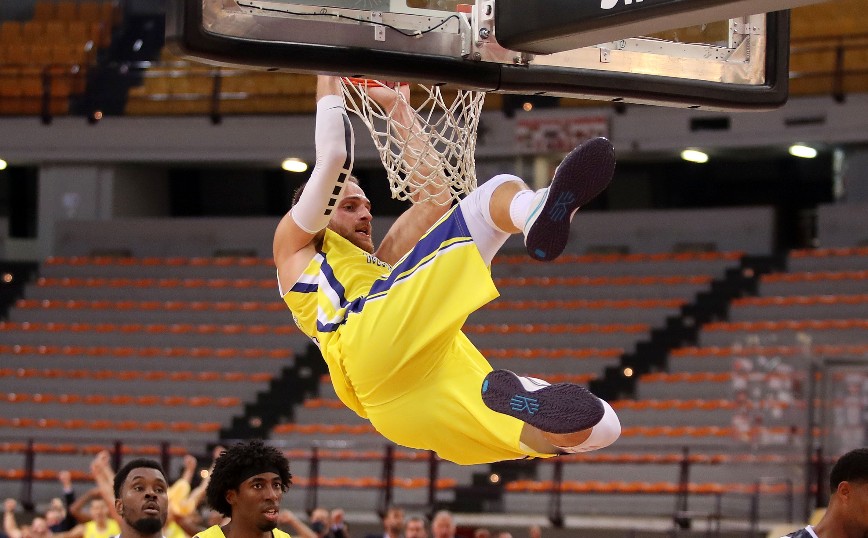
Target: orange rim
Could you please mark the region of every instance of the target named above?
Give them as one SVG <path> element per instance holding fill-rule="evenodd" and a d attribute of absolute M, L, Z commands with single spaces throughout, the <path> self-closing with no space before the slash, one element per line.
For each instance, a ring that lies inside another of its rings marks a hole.
<path fill-rule="evenodd" d="M 385 81 L 356 77 L 343 77 L 345 81 L 356 86 L 367 88 L 374 86 L 383 86 L 394 89 L 396 86 L 405 85 L 408 83 L 401 82 Z"/>

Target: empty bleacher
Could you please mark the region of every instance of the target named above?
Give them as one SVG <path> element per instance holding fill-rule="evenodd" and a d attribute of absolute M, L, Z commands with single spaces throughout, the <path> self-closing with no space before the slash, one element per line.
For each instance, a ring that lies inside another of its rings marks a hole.
<path fill-rule="evenodd" d="M 70 112 L 70 98 L 84 95 L 88 70 L 96 64 L 98 51 L 110 45 L 112 30 L 120 20 L 117 3 L 106 1 L 60 2 L 41 0 L 34 5 L 34 18 L 25 21 L 11 20 L 0 21 L 0 115 L 64 115 Z"/>
<path fill-rule="evenodd" d="M 189 452 L 202 453 L 244 412 L 283 370 L 294 365 L 294 354 L 308 343 L 300 335 L 277 295 L 273 267 L 261 260 L 219 259 L 159 259 L 57 258 L 48 260 L 40 270 L 47 276 L 29 284 L 0 327 L 0 351 L 4 358 L 0 372 L 0 437 L 21 443 L 31 438 L 46 446 L 64 440 L 78 449 L 37 455 L 37 465 L 47 472 L 68 469 L 86 470 L 90 453 L 81 447 L 95 442 L 110 446 L 117 440 L 137 444 L 157 444 L 172 440 Z M 214 293 L 223 290 L 238 290 L 234 298 L 225 292 L 214 302 Z M 54 485 L 44 476 L 39 492 Z M 249 301 L 251 292 L 261 290 L 262 296 Z"/>
<path fill-rule="evenodd" d="M 32 438 L 48 447 L 57 438 L 83 436 L 107 443 L 119 436 L 141 445 L 163 438 L 182 438 L 190 450 L 217 440 L 221 431 L 307 345 L 297 330 L 277 295 L 272 262 L 258 258 L 162 258 L 60 257 L 47 260 L 0 327 L 4 367 L 0 372 L 0 430 L 5 437 Z M 550 496 L 560 492 L 563 510 L 594 514 L 658 515 L 672 512 L 675 501 L 688 490 L 694 510 L 712 515 L 720 501 L 735 511 L 746 510 L 755 494 L 761 496 L 761 517 L 784 518 L 799 490 L 801 449 L 794 449 L 804 437 L 804 399 L 764 399 L 764 421 L 743 423 L 739 417 L 756 415 L 758 403 L 738 397 L 744 382 L 786 388 L 805 382 L 799 366 L 813 356 L 866 356 L 864 249 L 793 252 L 787 261 L 789 270 L 760 277 L 758 297 L 739 297 L 730 304 L 729 319 L 701 327 L 697 345 L 672 350 L 667 370 L 641 375 L 635 399 L 614 400 L 623 428 L 622 438 L 605 452 L 529 463 L 525 471 L 506 480 L 501 503 L 506 510 L 545 511 Z M 503 297 L 472 315 L 464 330 L 495 366 L 557 381 L 591 382 L 659 328 L 741 261 L 740 252 L 609 256 L 566 255 L 563 260 L 546 266 L 506 255 L 496 260 L 492 271 Z M 338 501 L 347 509 L 370 509 L 379 501 L 385 478 L 380 471 L 388 442 L 337 400 L 327 376 L 320 379 L 318 391 L 270 430 L 270 439 L 294 453 L 295 495 L 300 503 L 314 486 L 323 502 Z M 396 467 L 392 484 L 399 500 L 423 505 L 429 499 L 430 453 L 393 447 Z M 461 486 L 469 486 L 483 469 L 438 462 L 434 493 L 441 502 L 458 502 Z M 43 448 L 47 477 L 62 464 L 81 465 L 88 453 L 78 443 L 73 451 Z M 790 363 L 792 370 L 743 372 L 738 359 L 769 355 Z M 692 471 L 685 486 L 680 475 L 687 457 Z M 624 503 L 625 496 L 641 496 L 642 503 Z M 776 337 L 765 342 L 759 328 Z"/>

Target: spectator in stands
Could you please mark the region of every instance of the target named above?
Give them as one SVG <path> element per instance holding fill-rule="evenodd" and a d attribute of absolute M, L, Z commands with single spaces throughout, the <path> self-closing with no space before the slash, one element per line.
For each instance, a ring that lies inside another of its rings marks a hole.
<path fill-rule="evenodd" d="M 349 531 L 346 523 L 344 520 L 344 510 L 339 508 L 330 511 L 323 507 L 317 507 L 311 512 L 310 519 L 310 526 L 308 526 L 296 518 L 295 521 L 287 520 L 286 522 L 295 527 L 297 533 L 307 536 L 309 533 L 312 538 L 349 538 Z"/>
<path fill-rule="evenodd" d="M 53 532 L 63 532 L 53 530 L 63 522 L 65 512 L 61 510 L 56 506 L 50 503 L 48 508 L 44 512 L 44 516 L 49 529 Z"/>
<path fill-rule="evenodd" d="M 34 518 L 29 526 L 19 527 L 15 518 L 15 510 L 18 502 L 13 499 L 5 499 L 4 504 L 3 531 L 8 538 L 51 538 L 53 535 L 49 528 L 45 519 L 41 517 Z"/>
<path fill-rule="evenodd" d="M 113 485 L 115 474 L 111 464 L 111 455 L 106 449 L 97 454 L 91 463 L 90 467 L 92 475 L 96 484 L 96 489 L 88 494 L 92 498 L 96 498 L 101 497 L 109 509 L 109 515 L 116 521 L 121 520 L 114 508 L 114 496 Z M 83 504 L 79 504 L 77 500 L 69 509 L 80 523 L 88 520 L 87 515 L 82 512 Z"/>
<path fill-rule="evenodd" d="M 46 514 L 46 519 L 52 532 L 57 533 L 71 530 L 77 523 L 76 519 L 69 509 L 75 500 L 75 495 L 72 483 L 71 474 L 68 470 L 63 470 L 58 473 L 58 479 L 61 485 L 63 494 L 63 500 L 56 498 L 52 499 L 50 507 Z"/>
<path fill-rule="evenodd" d="M 491 536 L 491 532 L 486 528 L 477 528 L 474 532 L 473 538 L 490 538 Z"/>
<path fill-rule="evenodd" d="M 112 516 L 113 508 L 110 509 L 98 486 L 92 489 L 74 503 L 69 509 L 80 523 L 64 534 L 64 538 L 111 538 L 118 535 L 121 531 L 118 521 Z M 84 505 L 88 504 L 88 511 L 84 512 Z"/>
<path fill-rule="evenodd" d="M 70 530 L 78 523 L 68 508 L 75 502 L 75 491 L 72 487 L 72 476 L 69 471 L 61 471 L 56 475 L 63 492 L 63 499 L 56 497 L 52 499 L 45 513 L 45 520 L 48 524 L 48 528 L 54 533 L 58 533 Z"/>
<path fill-rule="evenodd" d="M 496 534 L 495 538 L 513 538 L 512 534 L 510 532 L 506 531 L 501 531 Z"/>
<path fill-rule="evenodd" d="M 327 536 L 330 520 L 330 514 L 329 510 L 323 507 L 317 507 L 311 512 L 309 522 L 310 520 L 310 527 L 317 536 L 321 538 Z"/>
<path fill-rule="evenodd" d="M 194 513 L 204 498 L 210 476 L 217 458 L 225 451 L 225 447 L 219 445 L 213 448 L 211 462 L 209 469 L 201 473 L 201 480 L 197 488 L 191 488 L 198 462 L 194 456 L 188 454 L 184 456 L 184 469 L 180 478 L 172 484 L 169 490 L 170 514 L 178 518 L 187 517 Z"/>
<path fill-rule="evenodd" d="M 116 473 L 113 483 L 113 490 L 115 497 L 115 510 L 121 517 L 119 538 L 161 538 L 169 515 L 168 486 L 164 471 L 159 463 L 146 459 L 135 459 L 126 464 Z"/>
<path fill-rule="evenodd" d="M 411 516 L 406 521 L 404 529 L 404 538 L 428 538 L 425 522 L 423 518 L 418 516 Z"/>
<path fill-rule="evenodd" d="M 405 514 L 402 508 L 393 505 L 388 507 L 382 521 L 384 532 L 381 534 L 370 534 L 365 538 L 400 538 L 404 528 L 404 522 Z"/>
<path fill-rule="evenodd" d="M 280 512 L 278 520 L 279 525 L 292 527 L 294 533 L 293 538 L 319 538 L 320 535 L 308 526 L 291 511 L 283 508 Z"/>
<path fill-rule="evenodd" d="M 198 538 L 249 538 L 259 536 L 263 538 L 289 538 L 288 534 L 277 528 L 283 495 L 292 482 L 288 460 L 280 450 L 266 445 L 261 440 L 252 440 L 235 444 L 217 458 L 206 492 L 208 505 L 231 519 L 227 524 L 213 526 L 197 534 Z"/>
<path fill-rule="evenodd" d="M 194 535 L 211 526 L 210 524 L 203 525 L 197 510 L 204 499 L 206 490 L 208 485 L 215 461 L 226 449 L 218 444 L 212 451 L 212 457 L 209 469 L 201 473 L 201 480 L 197 488 L 191 488 L 198 465 L 197 457 L 188 454 L 184 456 L 182 476 L 170 486 L 168 491 L 169 505 L 170 527 L 176 531 L 181 530 L 188 536 Z M 164 532 L 166 538 L 173 538 L 169 532 Z"/>
<path fill-rule="evenodd" d="M 541 527 L 538 525 L 531 525 L 528 530 L 528 534 L 529 538 L 542 538 L 542 534 Z"/>
<path fill-rule="evenodd" d="M 830 486 L 831 498 L 827 509 L 821 520 L 814 526 L 809 525 L 786 536 L 793 538 L 868 538 L 868 447 L 863 447 L 849 452 L 840 457 L 830 472 Z"/>
<path fill-rule="evenodd" d="M 167 494 L 168 496 L 170 513 L 179 515 L 183 517 L 189 515 L 192 511 L 190 508 L 193 503 L 188 502 L 188 499 L 191 494 L 192 490 L 191 486 L 198 463 L 196 457 L 190 454 L 185 454 L 183 459 L 181 476 L 169 486 Z"/>
<path fill-rule="evenodd" d="M 344 518 L 345 514 L 343 509 L 339 508 L 331 509 L 330 516 L 330 528 L 328 536 L 330 538 L 349 538 L 349 530 Z"/>
<path fill-rule="evenodd" d="M 442 510 L 437 512 L 432 520 L 431 528 L 432 534 L 432 538 L 455 538 L 456 526 L 451 512 L 444 510 Z"/>

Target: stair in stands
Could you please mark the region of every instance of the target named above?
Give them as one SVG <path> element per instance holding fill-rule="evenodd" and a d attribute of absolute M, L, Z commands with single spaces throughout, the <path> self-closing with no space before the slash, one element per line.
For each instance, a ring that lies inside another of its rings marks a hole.
<path fill-rule="evenodd" d="M 268 391 L 259 393 L 254 403 L 245 405 L 244 415 L 234 417 L 231 426 L 220 431 L 220 439 L 266 438 L 273 427 L 282 421 L 294 421 L 295 406 L 301 405 L 304 400 L 317 394 L 321 376 L 327 373 L 327 368 L 317 347 L 310 343 L 304 354 L 297 355 L 293 365 L 282 369 L 279 375 L 271 380 Z"/>
<path fill-rule="evenodd" d="M 635 352 L 622 355 L 619 365 L 606 367 L 604 375 L 590 383 L 590 390 L 603 399 L 614 400 L 629 398 L 635 394 L 636 384 L 640 375 L 654 371 L 665 371 L 670 350 L 695 343 L 701 326 L 712 321 L 728 320 L 730 302 L 740 297 L 757 295 L 759 279 L 763 274 L 784 270 L 785 255 L 757 256 L 746 255 L 741 258 L 738 267 L 726 269 L 725 277 L 712 280 L 710 288 L 697 294 L 694 301 L 683 305 L 678 316 L 669 317 L 664 328 L 652 330 L 650 340 L 637 343 Z M 632 369 L 629 376 L 624 373 L 627 368 Z"/>

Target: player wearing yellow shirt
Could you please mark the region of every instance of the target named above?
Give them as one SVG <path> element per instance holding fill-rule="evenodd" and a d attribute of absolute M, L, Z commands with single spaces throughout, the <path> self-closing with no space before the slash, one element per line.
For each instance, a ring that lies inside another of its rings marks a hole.
<path fill-rule="evenodd" d="M 283 495 L 291 483 L 288 460 L 278 449 L 264 445 L 259 439 L 235 444 L 216 459 L 206 491 L 206 499 L 209 506 L 231 520 L 224 525 L 215 525 L 197 534 L 198 538 L 288 538 L 288 534 L 276 528 L 280 519 L 280 505 Z"/>
<path fill-rule="evenodd" d="M 120 534 L 117 538 L 162 538 L 169 512 L 167 491 L 168 487 L 164 472 L 160 464 L 152 460 L 144 459 L 136 459 L 129 462 L 119 469 L 113 480 L 114 504 L 115 510 L 120 517 Z"/>
<path fill-rule="evenodd" d="M 551 187 L 532 192 L 518 176 L 499 175 L 478 187 L 453 208 L 432 201 L 417 203 L 400 216 L 376 250 L 371 239 L 371 204 L 351 174 L 354 140 L 336 78 L 319 77 L 316 138 L 317 160 L 311 177 L 275 231 L 274 252 L 281 295 L 301 330 L 319 345 L 339 398 L 390 440 L 407 447 L 434 450 L 443 458 L 463 465 L 597 449 L 611 444 L 620 435 L 620 423 L 611 407 L 579 385 L 563 383 L 553 385 L 504 370 L 495 371 L 460 330 L 470 314 L 498 296 L 488 266 L 511 233 L 524 233 L 529 255 L 538 260 L 554 260 L 566 247 L 572 215 L 607 186 L 615 169 L 612 146 L 604 139 L 592 139 L 569 154 L 557 169 Z M 407 114 L 396 92 L 409 92 L 405 85 L 396 89 L 370 88 L 371 96 L 394 114 Z"/>

